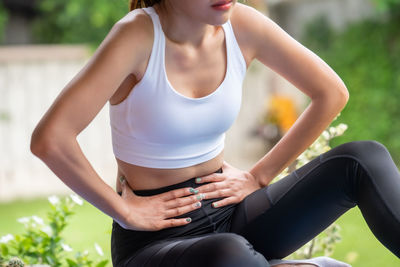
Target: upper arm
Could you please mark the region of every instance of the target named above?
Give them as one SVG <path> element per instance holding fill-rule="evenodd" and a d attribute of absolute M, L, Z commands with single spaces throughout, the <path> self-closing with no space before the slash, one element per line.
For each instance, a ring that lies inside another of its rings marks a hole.
<path fill-rule="evenodd" d="M 320 96 L 339 92 L 348 99 L 348 92 L 343 82 L 340 78 L 323 60 L 310 50 L 301 44 L 287 33 L 268 17 L 251 7 L 238 3 L 232 15 L 239 26 L 241 38 L 248 49 L 250 58 L 259 60 L 263 64 L 282 76 L 311 98 L 315 98 Z"/>
<path fill-rule="evenodd" d="M 122 81 L 139 66 L 140 62 L 144 60 L 143 53 L 149 46 L 152 41 L 152 33 L 149 29 L 148 20 L 143 13 L 137 13 L 131 12 L 115 24 L 92 56 L 85 65 L 62 90 L 39 123 L 34 132 L 32 137 L 51 138 L 59 134 L 67 134 L 78 135 L 94 118 L 118 88 Z"/>

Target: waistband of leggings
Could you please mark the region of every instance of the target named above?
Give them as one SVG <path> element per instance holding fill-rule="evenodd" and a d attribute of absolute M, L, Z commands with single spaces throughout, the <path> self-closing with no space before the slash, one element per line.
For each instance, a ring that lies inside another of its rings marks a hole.
<path fill-rule="evenodd" d="M 201 185 L 206 184 L 206 183 L 199 184 L 195 183 L 196 176 L 185 181 L 178 183 L 155 189 L 137 190 L 133 190 L 134 193 L 139 196 L 148 196 L 155 195 L 170 191 L 175 189 L 187 187 L 192 187 L 194 188 Z M 217 170 L 213 173 L 222 173 L 222 167 Z M 121 191 L 117 193 L 121 195 Z"/>

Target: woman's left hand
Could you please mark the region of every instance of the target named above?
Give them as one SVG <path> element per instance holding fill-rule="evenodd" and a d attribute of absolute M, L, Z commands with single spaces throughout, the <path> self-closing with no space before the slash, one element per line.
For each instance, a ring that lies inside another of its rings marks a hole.
<path fill-rule="evenodd" d="M 195 181 L 199 184 L 209 182 L 209 183 L 198 187 L 195 189 L 199 190 L 199 194 L 203 194 L 203 199 L 219 198 L 224 197 L 223 199 L 212 203 L 214 208 L 220 207 L 241 202 L 245 197 L 261 187 L 255 177 L 249 172 L 238 169 L 224 161 L 222 168 L 223 172 L 221 173 L 214 173 L 196 178 Z"/>

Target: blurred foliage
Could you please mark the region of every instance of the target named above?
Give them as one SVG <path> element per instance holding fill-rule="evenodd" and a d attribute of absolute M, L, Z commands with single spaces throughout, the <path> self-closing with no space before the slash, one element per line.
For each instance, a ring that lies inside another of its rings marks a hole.
<path fill-rule="evenodd" d="M 10 234 L 0 237 L 0 266 L 8 267 L 19 266 L 23 267 L 25 263 L 36 265 L 52 267 L 105 267 L 109 260 L 96 257 L 96 261 L 91 259 L 87 250 L 82 252 L 78 251 L 72 254 L 73 249 L 68 245 L 64 243 L 64 239 L 61 234 L 69 223 L 70 218 L 74 213 L 73 209 L 76 205 L 81 205 L 85 202 L 77 195 L 73 194 L 68 197 L 61 199 L 56 196 L 52 196 L 48 198 L 51 209 L 47 214 L 47 221 L 40 217 L 35 215 L 28 217 L 19 218 L 17 221 L 25 226 L 25 232 L 22 234 Z M 96 251 L 100 256 L 104 256 L 101 247 L 95 242 Z"/>
<path fill-rule="evenodd" d="M 372 2 L 377 10 L 383 12 L 397 13 L 398 14 L 400 10 L 400 0 L 372 0 Z"/>
<path fill-rule="evenodd" d="M 3 37 L 5 30 L 5 26 L 8 18 L 8 14 L 1 1 L 0 4 L 0 44 L 3 40 L 4 36 Z"/>
<path fill-rule="evenodd" d="M 36 10 L 38 14 L 32 25 L 33 39 L 33 43 L 86 43 L 90 45 L 92 49 L 96 48 L 105 37 L 113 25 L 129 11 L 128 4 L 129 0 L 100 0 L 94 1 L 74 0 L 64 1 L 38 0 Z M 396 14 L 400 14 L 400 0 L 371 0 L 378 11 L 384 12 L 388 11 Z M 2 40 L 5 25 L 8 19 L 7 12 L 0 1 L 0 43 Z M 259 8 L 264 9 L 265 5 L 264 0 L 238 0 L 238 2 Z"/>
<path fill-rule="evenodd" d="M 400 128 L 400 110 L 399 106 L 400 98 L 400 12 L 398 12 L 400 5 L 400 1 L 394 0 L 385 2 L 399 2 L 397 5 L 388 4 L 392 9 L 383 21 L 380 17 L 374 19 L 372 18 L 350 24 L 347 28 L 341 31 L 336 31 L 331 28 L 325 17 L 318 17 L 307 26 L 301 42 L 327 62 L 342 79 L 348 88 L 350 95 L 349 101 L 343 110 L 338 122 L 345 122 L 352 127 L 344 136 L 337 138 L 332 142 L 334 146 L 348 141 L 357 140 L 373 139 L 379 141 L 387 146 L 395 162 L 400 163 L 400 140 L 399 136 Z"/>
<path fill-rule="evenodd" d="M 92 1 L 74 0 L 64 1 L 40 0 L 37 8 L 39 13 L 32 26 L 33 35 L 35 43 L 87 43 L 93 48 L 98 46 L 105 37 L 113 25 L 120 19 L 129 12 L 128 0 L 102 0 Z"/>

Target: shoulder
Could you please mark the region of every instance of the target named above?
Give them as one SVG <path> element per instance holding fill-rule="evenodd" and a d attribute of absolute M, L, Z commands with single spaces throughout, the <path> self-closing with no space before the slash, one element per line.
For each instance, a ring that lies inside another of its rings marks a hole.
<path fill-rule="evenodd" d="M 122 40 L 120 41 L 132 41 L 136 43 L 143 43 L 147 45 L 153 41 L 153 25 L 150 16 L 141 9 L 136 9 L 131 11 L 118 21 L 114 25 L 112 29 Z"/>
<path fill-rule="evenodd" d="M 255 58 L 257 54 L 260 50 L 265 50 L 265 45 L 268 41 L 278 37 L 277 31 L 284 32 L 278 25 L 267 16 L 253 7 L 243 4 L 237 2 L 234 7 L 230 20 L 235 33 L 236 38 L 239 44 L 243 49 L 247 51 L 248 55 L 251 59 Z"/>
<path fill-rule="evenodd" d="M 256 49 L 257 36 L 259 35 L 259 29 L 263 21 L 270 19 L 256 9 L 250 6 L 237 2 L 234 7 L 230 19 L 233 30 L 238 43 L 241 48 L 246 60 L 250 62 L 254 59 L 256 53 L 255 49 Z"/>
<path fill-rule="evenodd" d="M 121 60 L 129 62 L 133 73 L 138 69 L 151 53 L 152 46 L 154 39 L 154 35 L 153 24 L 150 16 L 141 9 L 136 9 L 128 13 L 114 24 L 110 30 L 102 44 L 98 47 L 99 53 L 103 53 L 109 51 L 115 56 L 120 55 L 124 55 Z"/>

